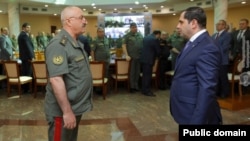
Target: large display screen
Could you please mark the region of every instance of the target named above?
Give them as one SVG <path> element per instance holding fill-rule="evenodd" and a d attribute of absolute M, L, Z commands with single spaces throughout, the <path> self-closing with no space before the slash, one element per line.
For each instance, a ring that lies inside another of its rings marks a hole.
<path fill-rule="evenodd" d="M 98 15 L 98 26 L 101 27 L 105 28 L 105 33 L 106 37 L 116 39 L 120 37 L 123 37 L 130 29 L 130 24 L 132 23 L 136 23 L 137 25 L 138 32 L 139 32 L 144 36 L 148 35 L 151 31 L 151 27 L 152 15 L 151 13 L 146 12 L 144 13 L 116 13 L 102 14 Z"/>
<path fill-rule="evenodd" d="M 130 16 L 105 16 L 105 20 L 104 18 L 105 24 L 105 34 L 107 37 L 116 38 L 122 37 L 128 32 L 129 32 L 131 22 L 132 23 L 136 23 L 137 25 L 138 32 L 142 32 L 141 33 L 144 37 L 144 30 L 145 32 L 144 25 L 144 15 L 132 15 Z"/>

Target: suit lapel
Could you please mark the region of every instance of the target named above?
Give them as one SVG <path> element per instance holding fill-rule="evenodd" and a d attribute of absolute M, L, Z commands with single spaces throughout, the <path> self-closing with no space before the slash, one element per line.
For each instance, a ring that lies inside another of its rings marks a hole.
<path fill-rule="evenodd" d="M 185 50 L 182 50 L 181 54 L 178 55 L 175 68 L 177 70 L 179 66 L 183 61 L 182 60 L 186 58 L 188 54 L 190 54 L 193 49 L 200 43 L 205 36 L 206 35 L 208 35 L 209 36 L 207 32 L 206 32 L 202 34 L 197 38 L 193 41 L 191 46 Z"/>

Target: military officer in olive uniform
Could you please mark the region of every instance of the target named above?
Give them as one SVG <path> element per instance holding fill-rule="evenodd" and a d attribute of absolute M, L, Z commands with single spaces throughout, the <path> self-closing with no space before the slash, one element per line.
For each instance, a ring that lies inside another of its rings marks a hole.
<path fill-rule="evenodd" d="M 177 31 L 173 31 L 175 32 L 171 35 L 170 36 L 167 40 L 168 44 L 171 48 L 170 54 L 171 52 L 171 58 L 172 70 L 174 70 L 175 66 L 176 59 L 177 57 L 180 53 L 183 48 L 184 48 L 186 41 L 183 37 L 181 37 Z"/>
<path fill-rule="evenodd" d="M 48 72 L 49 82 L 46 87 L 45 106 L 45 111 L 46 119 L 48 122 L 49 127 L 48 132 L 48 141 L 77 141 L 78 127 L 83 113 L 91 110 L 93 105 L 92 102 L 93 85 L 92 84 L 92 77 L 90 69 L 88 57 L 81 43 L 78 39 L 78 36 L 82 34 L 85 30 L 87 22 L 83 15 L 83 13 L 81 9 L 77 7 L 67 7 L 61 12 L 61 17 L 63 28 L 59 34 L 52 39 L 49 44 L 46 48 L 45 52 L 46 56 L 46 63 Z"/>
<path fill-rule="evenodd" d="M 133 93 L 137 91 L 139 91 L 139 86 L 138 86 L 140 74 L 141 69 L 140 60 L 141 52 L 143 44 L 143 37 L 141 33 L 139 32 L 137 32 L 137 27 L 136 23 L 131 23 L 130 26 L 130 30 L 123 38 L 123 46 L 122 44 L 123 51 L 124 55 L 125 53 L 126 59 L 127 61 L 131 61 L 130 64 L 130 92 Z"/>
<path fill-rule="evenodd" d="M 105 74 L 107 78 L 109 75 L 110 56 L 110 52 L 109 41 L 105 36 L 104 29 L 101 27 L 100 26 L 97 30 L 97 37 L 92 41 L 91 46 L 91 56 L 93 61 L 104 61 L 105 63 Z"/>

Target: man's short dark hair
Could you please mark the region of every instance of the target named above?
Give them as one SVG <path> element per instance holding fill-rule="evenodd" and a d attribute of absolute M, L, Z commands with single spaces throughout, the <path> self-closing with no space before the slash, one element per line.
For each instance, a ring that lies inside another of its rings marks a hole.
<path fill-rule="evenodd" d="M 31 26 L 27 23 L 24 23 L 22 26 L 22 28 L 26 28 L 27 26 Z"/>
<path fill-rule="evenodd" d="M 161 34 L 161 31 L 159 30 L 154 30 L 153 33 L 154 35 Z"/>
<path fill-rule="evenodd" d="M 98 27 L 97 29 L 97 33 L 99 31 L 104 31 L 104 28 L 100 27 Z"/>
<path fill-rule="evenodd" d="M 133 23 L 130 24 L 130 27 L 135 26 L 137 27 L 137 24 L 133 22 Z"/>
<path fill-rule="evenodd" d="M 207 19 L 206 14 L 203 8 L 199 7 L 191 7 L 187 8 L 185 11 L 184 9 L 185 14 L 184 15 L 184 19 L 187 19 L 188 21 L 189 24 L 193 19 L 197 20 L 199 27 L 203 29 L 204 28 L 206 28 L 206 23 Z"/>

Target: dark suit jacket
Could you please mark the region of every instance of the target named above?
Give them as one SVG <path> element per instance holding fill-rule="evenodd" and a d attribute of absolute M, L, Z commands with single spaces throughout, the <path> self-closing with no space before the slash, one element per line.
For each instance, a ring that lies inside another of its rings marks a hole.
<path fill-rule="evenodd" d="M 214 41 L 206 31 L 193 41 L 192 46 L 181 52 L 177 59 L 175 71 L 172 81 L 170 93 L 170 107 L 171 113 L 176 122 L 180 124 L 219 124 L 222 120 L 219 106 L 217 102 L 216 95 L 217 86 L 218 82 L 219 69 L 221 64 L 221 55 L 219 47 L 215 45 Z"/>
<path fill-rule="evenodd" d="M 22 30 L 18 37 L 19 52 L 20 58 L 23 61 L 32 60 L 32 58 L 36 58 L 34 56 L 34 47 L 32 42 L 28 35 L 23 31 Z"/>
<path fill-rule="evenodd" d="M 5 41 L 4 37 L 0 36 L 0 60 L 10 60 L 11 53 L 10 55 L 9 53 L 5 48 L 6 41 Z"/>
<path fill-rule="evenodd" d="M 231 44 L 231 49 L 230 47 L 231 55 L 234 57 L 232 58 L 236 58 L 239 54 L 240 56 L 242 52 L 242 40 L 237 40 L 237 37 L 239 33 L 239 30 L 236 31 L 231 33 L 232 37 Z M 250 41 L 250 29 L 247 29 L 244 34 L 245 39 L 249 41 Z"/>
<path fill-rule="evenodd" d="M 215 40 L 221 50 L 222 61 L 222 65 L 228 65 L 229 63 L 229 53 L 231 38 L 231 34 L 224 30 L 219 36 L 216 40 L 215 37 L 216 39 L 216 33 L 211 36 L 215 39 Z"/>
<path fill-rule="evenodd" d="M 83 35 L 79 35 L 81 36 L 78 36 L 79 41 L 83 44 L 85 52 L 86 51 L 88 55 L 89 56 L 90 56 L 91 48 L 90 49 L 90 44 L 87 37 Z"/>
<path fill-rule="evenodd" d="M 160 44 L 159 39 L 158 39 L 152 34 L 149 35 L 145 37 L 144 37 L 143 41 L 143 45 L 141 57 L 141 62 L 146 64 L 153 65 L 155 61 L 156 57 L 158 57 L 160 53 Z"/>

